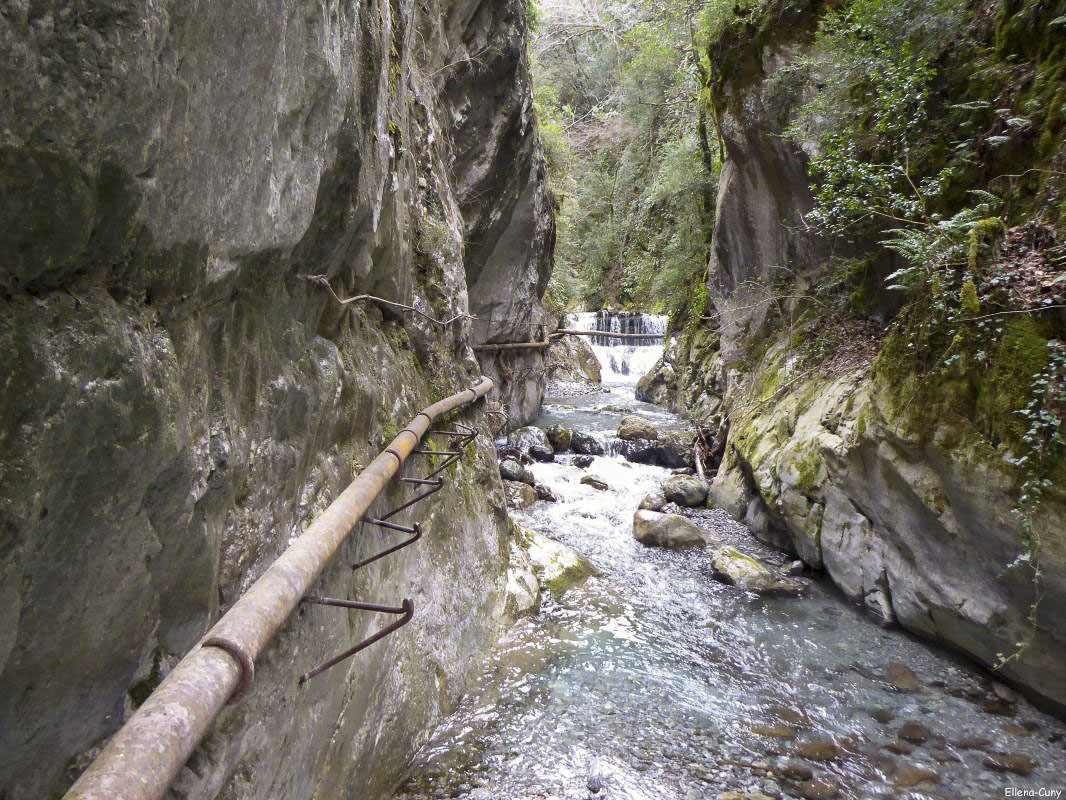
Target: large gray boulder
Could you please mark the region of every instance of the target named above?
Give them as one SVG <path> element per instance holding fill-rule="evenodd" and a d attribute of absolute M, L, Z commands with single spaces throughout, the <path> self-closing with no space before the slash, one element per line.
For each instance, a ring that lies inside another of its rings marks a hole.
<path fill-rule="evenodd" d="M 693 467 L 694 461 L 693 446 L 697 435 L 691 431 L 670 431 L 659 435 L 655 449 L 655 462 L 661 466 L 672 468 Z"/>
<path fill-rule="evenodd" d="M 680 515 L 672 514 L 665 514 L 649 510 L 639 510 L 634 514 L 633 525 L 633 534 L 635 539 L 645 545 L 672 548 L 703 547 L 706 543 L 704 534 L 698 527 Z"/>
<path fill-rule="evenodd" d="M 686 507 L 698 507 L 704 505 L 708 495 L 708 485 L 698 478 L 688 475 L 676 475 L 666 480 L 662 486 L 663 493 L 667 500 Z"/>
<path fill-rule="evenodd" d="M 635 415 L 626 415 L 620 420 L 617 431 L 618 438 L 629 441 L 636 440 L 655 440 L 659 437 L 657 430 L 653 423 L 642 417 Z"/>

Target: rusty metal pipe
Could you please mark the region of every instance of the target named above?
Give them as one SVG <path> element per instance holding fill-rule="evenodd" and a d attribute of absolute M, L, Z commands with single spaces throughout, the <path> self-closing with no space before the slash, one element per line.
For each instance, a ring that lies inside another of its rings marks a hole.
<path fill-rule="evenodd" d="M 493 388 L 493 381 L 483 376 L 475 386 L 450 396 L 420 411 L 408 425 L 290 546 L 208 632 L 200 644 L 187 654 L 117 733 L 66 794 L 66 800 L 160 800 L 233 693 L 251 683 L 254 662 L 303 597 L 343 541 L 429 429 L 437 417 L 486 395 Z"/>

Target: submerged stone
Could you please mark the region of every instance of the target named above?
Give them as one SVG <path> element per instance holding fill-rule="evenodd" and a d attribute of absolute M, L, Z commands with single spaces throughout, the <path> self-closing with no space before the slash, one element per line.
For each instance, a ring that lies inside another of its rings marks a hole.
<path fill-rule="evenodd" d="M 725 546 L 716 551 L 712 558 L 713 572 L 715 579 L 748 591 L 764 593 L 800 594 L 808 584 L 801 579 L 777 575 L 756 559 L 730 546 Z"/>
<path fill-rule="evenodd" d="M 585 475 L 580 479 L 580 483 L 591 487 L 594 489 L 601 491 L 607 490 L 609 487 L 607 483 L 601 479 L 593 475 Z"/>
<path fill-rule="evenodd" d="M 573 452 L 586 455 L 602 455 L 606 452 L 603 443 L 590 433 L 579 431 L 574 431 L 571 436 L 570 447 Z"/>

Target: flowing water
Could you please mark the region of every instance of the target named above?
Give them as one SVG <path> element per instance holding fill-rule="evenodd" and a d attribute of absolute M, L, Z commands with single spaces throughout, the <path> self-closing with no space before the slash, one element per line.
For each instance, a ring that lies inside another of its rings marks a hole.
<path fill-rule="evenodd" d="M 1008 789 L 1066 790 L 1066 725 L 1020 701 L 1000 700 L 989 678 L 969 665 L 898 631 L 882 629 L 821 579 L 801 598 L 755 596 L 711 580 L 708 552 L 674 552 L 641 546 L 632 537 L 632 515 L 642 497 L 657 488 L 669 471 L 610 456 L 598 457 L 586 472 L 570 465 L 566 453 L 554 463 L 531 465 L 534 475 L 560 499 L 513 513 L 518 522 L 570 545 L 592 560 L 601 574 L 554 600 L 546 596 L 539 613 L 518 623 L 500 642 L 483 675 L 418 755 L 396 798 L 623 798 L 655 800 L 714 798 L 728 790 L 786 798 L 833 796 L 805 777 L 837 785 L 840 798 L 1004 798 Z M 662 350 L 656 346 L 613 346 L 598 344 L 605 370 L 602 390 L 575 397 L 548 398 L 539 425 L 561 424 L 595 432 L 609 444 L 624 409 L 650 417 L 662 429 L 684 425 L 664 410 L 633 400 L 633 383 Z M 787 557 L 762 546 L 721 511 L 688 512 L 699 525 L 776 567 Z M 998 771 L 985 763 L 996 752 L 1036 762 L 1027 776 Z M 600 492 L 577 481 L 587 472 L 602 478 L 610 488 Z"/>

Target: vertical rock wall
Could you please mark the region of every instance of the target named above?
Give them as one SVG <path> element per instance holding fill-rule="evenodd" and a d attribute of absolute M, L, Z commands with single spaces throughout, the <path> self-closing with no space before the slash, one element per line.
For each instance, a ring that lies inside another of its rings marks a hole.
<path fill-rule="evenodd" d="M 478 310 L 506 285 L 506 302 L 536 319 L 552 244 L 552 225 L 533 122 L 524 56 L 525 10 L 521 2 L 312 2 L 14 2 L 0 10 L 0 302 L 0 798 L 57 797 L 169 668 L 417 409 L 474 381 L 481 371 L 469 347 L 475 319 L 443 326 L 369 302 L 342 306 L 303 274 L 324 274 L 340 296 L 368 293 L 413 305 L 441 320 Z M 417 613 L 405 630 L 299 689 L 295 677 L 382 624 L 371 615 L 315 607 L 298 611 L 260 662 L 252 694 L 228 710 L 177 781 L 176 797 L 375 797 L 389 786 L 432 721 L 449 710 L 499 625 L 507 548 L 503 499 L 489 441 L 464 460 L 440 495 L 400 519 L 421 519 L 426 531 L 420 544 L 353 574 L 349 565 L 392 539 L 374 527 L 360 526 L 321 579 L 320 593 L 389 602 L 411 597 Z M 372 509 L 381 512 L 405 493 L 395 487 Z M 464 419 L 487 428 L 479 409 Z"/>

